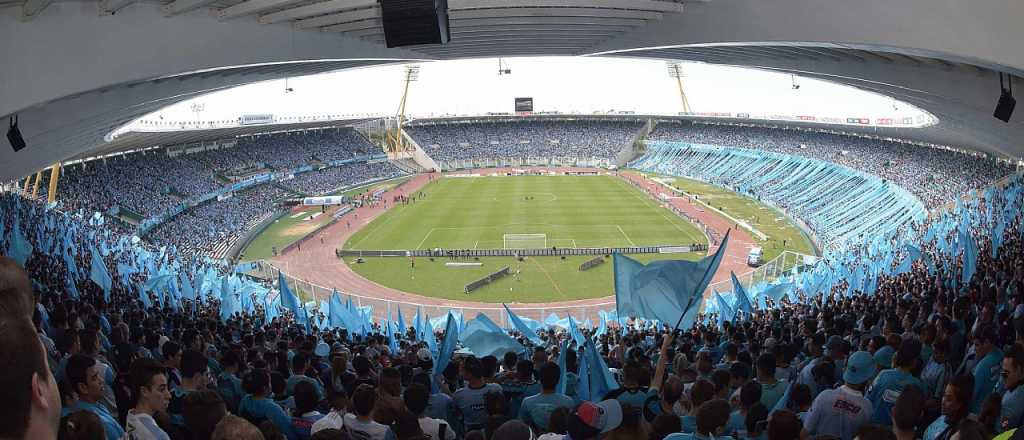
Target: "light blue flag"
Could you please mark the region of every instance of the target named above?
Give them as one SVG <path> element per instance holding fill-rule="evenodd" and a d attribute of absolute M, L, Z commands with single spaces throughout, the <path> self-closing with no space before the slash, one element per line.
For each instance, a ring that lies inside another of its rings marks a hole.
<path fill-rule="evenodd" d="M 604 361 L 598 353 L 592 341 L 586 340 L 583 356 L 586 367 L 586 380 L 580 373 L 580 381 L 577 387 L 577 392 L 581 400 L 599 401 L 610 391 L 618 389 L 619 386 Z"/>
<path fill-rule="evenodd" d="M 532 343 L 536 345 L 543 345 L 544 343 L 542 339 L 537 334 L 535 330 L 528 327 L 526 323 L 505 304 L 503 302 L 503 305 L 515 329 L 524 337 Z"/>
<path fill-rule="evenodd" d="M 578 347 L 584 345 L 586 339 L 581 332 L 578 327 L 576 320 L 570 315 L 568 316 L 569 324 L 569 329 L 570 335 L 577 344 Z"/>
<path fill-rule="evenodd" d="M 556 388 L 556 393 L 565 394 L 566 389 L 566 385 L 568 381 L 567 376 L 566 357 L 566 353 L 568 349 L 568 340 L 563 340 L 560 346 L 559 355 L 557 362 L 560 372 L 560 378 Z M 602 323 L 604 319 L 602 315 Z"/>
<path fill-rule="evenodd" d="M 407 329 L 404 317 L 401 308 L 401 306 L 396 304 L 397 308 L 397 316 L 398 320 L 397 323 L 400 334 L 404 335 Z"/>
<path fill-rule="evenodd" d="M 778 284 L 770 285 L 767 289 L 763 290 L 759 296 L 763 298 L 765 297 L 770 298 L 775 302 L 777 307 L 782 299 L 782 298 L 786 297 L 788 292 L 794 290 L 796 286 L 792 283 L 784 282 Z"/>
<path fill-rule="evenodd" d="M 225 322 L 229 320 L 234 314 L 240 310 L 240 307 L 238 299 L 234 292 L 224 291 L 222 293 L 220 309 L 220 319 Z"/>
<path fill-rule="evenodd" d="M 420 340 L 424 339 L 422 333 L 421 335 L 423 317 L 422 319 L 422 309 L 419 307 L 417 307 L 417 311 L 413 323 L 415 337 Z"/>
<path fill-rule="evenodd" d="M 304 307 L 301 306 L 297 297 L 288 286 L 283 274 L 279 273 L 279 290 L 281 294 L 281 303 L 284 308 L 291 311 L 295 316 L 296 322 L 304 326 L 309 326 L 309 320 Z"/>
<path fill-rule="evenodd" d="M 477 357 L 494 356 L 499 359 L 509 352 L 519 354 L 525 351 L 525 347 L 510 336 L 501 328 L 482 313 L 478 313 L 475 319 L 466 324 L 465 332 L 459 332 L 459 340 L 463 346 L 473 352 Z"/>
<path fill-rule="evenodd" d="M 188 277 L 184 271 L 179 274 L 179 281 L 180 279 L 182 297 L 191 300 L 195 301 L 195 292 L 190 282 Z"/>
<path fill-rule="evenodd" d="M 62 252 L 63 259 L 70 275 L 74 277 L 74 279 L 78 280 L 78 269 L 74 259 L 67 249 L 64 249 Z"/>
<path fill-rule="evenodd" d="M 140 300 L 145 308 L 148 309 L 152 307 L 152 302 L 149 297 L 148 293 L 143 284 L 139 283 L 137 286 L 137 292 Z"/>
<path fill-rule="evenodd" d="M 397 324 L 389 319 L 387 323 L 389 343 L 389 349 L 391 352 L 392 356 L 397 356 L 400 350 L 398 342 L 398 335 L 401 333 Z"/>
<path fill-rule="evenodd" d="M 10 239 L 8 244 L 7 255 L 14 260 L 21 266 L 24 267 L 26 262 L 33 252 L 33 248 L 22 232 L 20 226 L 20 221 L 16 219 L 12 230 Z"/>
<path fill-rule="evenodd" d="M 108 303 L 110 302 L 110 293 L 112 285 L 112 279 L 98 251 L 94 246 L 91 250 L 91 260 L 90 279 L 104 290 L 104 301 Z"/>
<path fill-rule="evenodd" d="M 65 287 L 71 297 L 72 298 L 77 299 L 81 296 L 77 288 L 75 281 L 71 277 L 69 272 L 65 277 Z"/>
<path fill-rule="evenodd" d="M 965 286 L 968 284 L 977 270 L 978 248 L 976 242 L 973 236 L 967 229 L 961 231 L 961 239 L 964 243 L 963 269 L 961 282 Z"/>
<path fill-rule="evenodd" d="M 597 329 L 594 335 L 595 338 L 605 335 L 607 332 L 607 320 L 605 314 L 599 312 L 599 324 Z"/>
<path fill-rule="evenodd" d="M 279 316 L 279 312 L 278 310 L 281 305 L 280 298 L 282 297 L 279 295 L 275 296 L 272 301 L 269 294 L 264 297 L 265 317 L 265 325 L 269 325 L 273 320 L 275 318 Z"/>
<path fill-rule="evenodd" d="M 723 328 L 726 321 L 730 321 L 731 322 L 734 318 L 735 313 L 730 306 L 722 296 L 715 290 L 714 295 L 715 295 L 718 308 L 718 324 L 720 328 Z"/>
<path fill-rule="evenodd" d="M 347 309 L 341 299 L 341 298 L 336 289 L 332 293 L 329 302 L 329 325 L 334 328 L 347 328 L 349 324 L 348 323 L 345 315 L 348 313 Z"/>
<path fill-rule="evenodd" d="M 421 337 L 427 344 L 430 351 L 437 357 L 438 352 L 438 348 L 436 340 L 436 336 L 429 324 L 429 315 L 424 315 L 425 318 L 422 322 L 423 327 L 420 330 Z"/>
<path fill-rule="evenodd" d="M 459 339 L 457 322 L 453 315 L 449 314 L 448 317 L 444 339 L 437 355 L 437 366 L 434 370 L 434 374 L 432 379 L 432 387 L 436 393 L 437 385 L 437 377 L 443 374 L 451 360 L 452 355 L 455 351 L 456 343 Z"/>
<path fill-rule="evenodd" d="M 150 291 L 161 293 L 166 286 L 167 282 L 175 276 L 173 275 L 160 274 L 160 275 L 153 276 L 145 283 L 144 288 L 147 292 Z M 161 301 L 161 307 L 162 305 L 162 299 Z"/>
<path fill-rule="evenodd" d="M 655 261 L 646 265 L 621 254 L 614 254 L 614 278 L 616 297 L 617 317 L 636 317 L 668 323 L 679 323 L 681 328 L 688 328 L 692 326 L 698 312 L 702 309 L 703 293 L 717 270 L 725 253 L 729 239 L 728 233 L 716 253 L 697 262 L 678 260 Z"/>
<path fill-rule="evenodd" d="M 741 284 L 736 277 L 734 272 L 729 271 L 734 291 L 734 295 L 736 299 L 736 311 L 743 311 L 747 313 L 753 313 L 753 308 L 748 295 Z"/>

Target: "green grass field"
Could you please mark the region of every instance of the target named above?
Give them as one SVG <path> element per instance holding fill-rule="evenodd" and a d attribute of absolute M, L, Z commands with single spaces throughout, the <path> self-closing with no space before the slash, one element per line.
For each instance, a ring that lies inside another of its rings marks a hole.
<path fill-rule="evenodd" d="M 764 250 L 764 261 L 771 261 L 785 250 L 814 255 L 813 245 L 796 224 L 792 222 L 782 213 L 773 208 L 751 198 L 711 184 L 695 180 L 666 176 L 660 176 L 670 179 L 671 185 L 687 193 L 697 195 L 701 200 L 735 218 L 743 220 L 767 236 L 768 240 L 762 240 L 751 234 Z"/>
<path fill-rule="evenodd" d="M 389 190 L 403 183 L 411 178 L 410 175 L 398 178 L 361 186 L 334 193 L 330 195 L 340 195 L 348 197 L 353 197 L 380 189 Z"/>
<path fill-rule="evenodd" d="M 272 249 L 276 247 L 278 251 L 300 239 L 318 227 L 329 222 L 332 218 L 332 214 L 337 210 L 336 206 L 312 220 L 306 220 L 310 215 L 320 211 L 320 206 L 313 206 L 302 210 L 302 215 L 295 211 L 286 214 L 269 226 L 244 249 L 240 257 L 241 262 L 272 258 Z"/>
<path fill-rule="evenodd" d="M 706 239 L 696 227 L 676 216 L 627 183 L 610 176 L 521 176 L 515 177 L 444 178 L 424 187 L 427 197 L 409 205 L 395 207 L 365 226 L 345 243 L 345 249 L 468 249 L 503 248 L 503 234 L 547 234 L 547 246 L 583 247 L 677 245 L 696 243 L 706 244 Z M 481 258 L 482 267 L 446 268 L 447 260 L 418 258 L 414 270 L 407 258 L 367 258 L 364 264 L 350 264 L 361 275 L 376 282 L 405 291 L 443 298 L 495 302 L 546 302 L 607 296 L 613 292 L 611 261 L 581 273 L 577 267 L 589 257 L 570 257 L 565 260 L 555 257 L 531 258 L 521 263 L 510 257 Z M 507 265 L 521 273 L 518 277 L 508 277 L 467 295 L 462 292 L 465 285 Z M 699 258 L 701 254 L 638 255 L 641 261 L 669 258 Z"/>

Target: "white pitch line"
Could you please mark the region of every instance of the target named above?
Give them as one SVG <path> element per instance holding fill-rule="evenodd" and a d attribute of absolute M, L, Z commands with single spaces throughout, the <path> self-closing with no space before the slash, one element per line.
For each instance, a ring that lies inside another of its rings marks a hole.
<path fill-rule="evenodd" d="M 616 226 L 620 232 L 629 242 L 631 246 L 635 247 L 636 245 L 628 236 L 619 225 L 616 225 Z"/>
<path fill-rule="evenodd" d="M 427 239 L 432 233 L 436 228 L 432 228 L 423 238 L 420 243 L 419 243 L 415 249 L 419 250 L 422 245 L 424 244 Z"/>

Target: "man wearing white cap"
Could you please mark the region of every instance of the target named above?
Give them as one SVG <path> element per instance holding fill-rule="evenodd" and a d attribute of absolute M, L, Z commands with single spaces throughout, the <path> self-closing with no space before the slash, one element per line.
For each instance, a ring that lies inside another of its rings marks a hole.
<path fill-rule="evenodd" d="M 871 423 L 873 407 L 870 401 L 864 397 L 865 388 L 874 376 L 877 369 L 874 359 L 870 353 L 863 351 L 852 354 L 849 358 L 843 375 L 844 385 L 836 389 L 822 391 L 814 401 L 805 419 L 805 429 L 811 436 L 829 435 L 848 440 L 853 439 L 859 427 Z"/>

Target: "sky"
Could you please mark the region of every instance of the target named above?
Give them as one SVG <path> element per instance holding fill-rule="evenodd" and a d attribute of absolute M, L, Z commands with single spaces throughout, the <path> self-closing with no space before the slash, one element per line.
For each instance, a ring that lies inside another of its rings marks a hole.
<path fill-rule="evenodd" d="M 627 58 L 589 57 L 543 57 L 539 58 L 503 58 L 502 64 L 513 72 L 508 75 L 498 75 L 499 60 L 493 58 L 420 63 L 419 80 L 411 84 L 406 114 L 415 117 L 450 115 L 478 115 L 490 112 L 512 112 L 515 97 L 533 97 L 535 111 L 558 111 L 564 113 L 588 113 L 614 111 L 631 111 L 641 114 L 676 115 L 682 107 L 675 79 L 670 77 L 664 61 Z M 156 119 L 161 115 L 165 121 L 233 120 L 244 114 L 273 114 L 277 117 L 327 115 L 395 115 L 401 98 L 404 65 L 390 65 L 264 82 L 240 87 L 207 95 L 163 109 L 142 119 Z M 877 118 L 916 116 L 921 110 L 886 97 L 828 82 L 759 70 L 697 63 L 683 63 L 685 93 L 694 112 L 711 112 Z M 193 103 L 200 103 L 202 111 L 195 113 Z M 294 91 L 286 94 L 286 84 Z M 793 90 L 794 80 L 801 88 Z"/>

